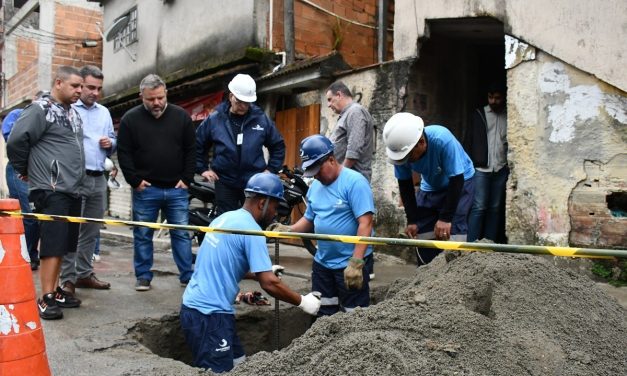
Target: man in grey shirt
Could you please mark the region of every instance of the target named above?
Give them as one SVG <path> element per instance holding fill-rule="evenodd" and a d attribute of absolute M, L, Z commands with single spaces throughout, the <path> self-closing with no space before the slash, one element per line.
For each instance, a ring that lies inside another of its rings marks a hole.
<path fill-rule="evenodd" d="M 473 203 L 468 219 L 468 234 L 467 241 L 471 242 L 477 240 L 486 238 L 498 243 L 505 240 L 503 206 L 507 181 L 509 173 L 507 158 L 508 147 L 507 136 L 506 86 L 502 83 L 492 83 L 487 90 L 488 105 L 477 109 L 473 112 L 469 126 L 466 132 L 464 146 L 473 163 L 476 170 L 475 179 L 475 193 Z"/>
<path fill-rule="evenodd" d="M 370 183 L 372 172 L 371 166 L 374 147 L 374 120 L 368 111 L 361 105 L 353 100 L 352 94 L 348 87 L 341 81 L 336 81 L 328 87 L 326 94 L 327 102 L 327 106 L 339 116 L 338 122 L 330 138 L 334 145 L 334 155 L 338 162 L 349 168 L 353 169 L 361 173 Z"/>

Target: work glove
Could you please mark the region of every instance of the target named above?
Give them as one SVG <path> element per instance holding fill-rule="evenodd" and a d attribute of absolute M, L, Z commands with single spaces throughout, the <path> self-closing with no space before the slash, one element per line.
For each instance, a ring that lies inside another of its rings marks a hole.
<path fill-rule="evenodd" d="M 306 313 L 312 315 L 316 315 L 320 307 L 321 303 L 320 298 L 313 293 L 310 293 L 306 295 L 301 295 L 301 302 L 298 307 L 302 309 Z"/>
<path fill-rule="evenodd" d="M 286 232 L 290 232 L 291 231 L 291 227 L 289 225 L 285 225 L 281 223 L 277 222 L 275 222 L 271 224 L 266 228 L 266 231 Z"/>
<path fill-rule="evenodd" d="M 273 274 L 274 274 L 278 277 L 280 277 L 282 274 L 285 268 L 283 266 L 279 265 L 272 265 L 272 270 Z"/>
<path fill-rule="evenodd" d="M 349 260 L 348 266 L 344 270 L 344 279 L 345 285 L 347 289 L 354 289 L 358 290 L 362 288 L 363 284 L 363 268 L 365 264 L 365 260 L 352 257 Z"/>

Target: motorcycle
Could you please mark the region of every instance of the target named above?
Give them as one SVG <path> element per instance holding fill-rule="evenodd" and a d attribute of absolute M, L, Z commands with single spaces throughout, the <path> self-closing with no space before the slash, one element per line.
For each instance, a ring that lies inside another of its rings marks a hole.
<path fill-rule="evenodd" d="M 287 225 L 291 224 L 292 213 L 296 210 L 302 215 L 304 213 L 303 206 L 306 206 L 306 195 L 309 187 L 303 178 L 303 171 L 295 167 L 292 171 L 286 165 L 278 172 L 284 186 L 284 192 L 285 202 L 280 203 L 275 221 Z M 190 185 L 188 190 L 189 194 L 189 224 L 197 226 L 209 226 L 212 221 L 217 217 L 217 206 L 215 202 L 215 191 L 213 183 L 197 181 L 193 181 Z M 312 256 L 316 254 L 317 249 L 313 241 L 309 239 L 302 239 L 304 247 Z M 194 231 L 193 236 L 200 246 L 204 238 L 205 233 L 201 231 Z M 193 204 L 194 200 L 200 201 L 203 205 L 199 206 Z"/>

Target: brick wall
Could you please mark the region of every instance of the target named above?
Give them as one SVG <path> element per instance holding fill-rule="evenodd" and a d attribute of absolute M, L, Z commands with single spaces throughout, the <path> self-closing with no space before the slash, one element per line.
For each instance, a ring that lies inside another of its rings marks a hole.
<path fill-rule="evenodd" d="M 96 26 L 96 22 L 102 23 L 102 14 L 100 10 L 93 10 L 70 6 L 65 6 L 57 3 L 56 7 L 55 22 L 55 33 L 74 40 L 68 41 L 63 38 L 57 38 L 53 51 L 52 71 L 54 72 L 59 65 L 69 65 L 79 67 L 89 64 L 95 65 L 101 67 L 102 57 L 102 44 L 101 37 Z M 86 39 L 98 41 L 98 46 L 93 48 L 86 48 L 82 46 L 81 41 Z"/>
<path fill-rule="evenodd" d="M 627 156 L 621 153 L 605 164 L 600 161 L 584 161 L 584 168 L 587 176 L 572 192 L 569 198 L 568 206 L 571 223 L 570 242 L 571 246 L 613 248 L 624 248 L 627 243 L 627 204 L 627 183 L 622 177 L 627 176 Z"/>
<path fill-rule="evenodd" d="M 102 13 L 100 9 L 92 10 L 79 7 L 67 6 L 57 3 L 55 7 L 55 32 L 56 36 L 52 53 L 53 54 L 51 71 L 54 72 L 61 65 L 68 65 L 79 67 L 88 64 L 101 66 L 102 56 L 102 42 L 96 26 L 96 22 L 102 22 Z M 49 87 L 43 88 L 38 87 L 39 67 L 39 51 L 37 39 L 18 37 L 16 41 L 17 53 L 17 62 L 18 72 L 7 80 L 6 86 L 7 94 L 6 105 L 11 106 L 25 98 L 29 98 L 41 89 L 49 89 Z M 86 48 L 82 46 L 83 39 L 98 40 L 98 46 L 94 48 Z"/>
<path fill-rule="evenodd" d="M 15 75 L 9 80 L 8 79 L 6 88 L 8 93 L 7 104 L 14 104 L 20 102 L 24 99 L 28 99 L 41 89 L 37 87 L 38 67 L 38 60 L 33 60 L 27 65 L 19 64 L 20 68 L 19 73 Z"/>
<path fill-rule="evenodd" d="M 355 68 L 377 63 L 377 30 L 360 26 L 339 19 L 303 2 L 296 0 L 294 6 L 295 49 L 297 57 L 310 57 L 324 55 L 336 49 L 341 53 L 347 63 Z M 327 10 L 345 18 L 368 25 L 376 26 L 377 20 L 377 0 L 313 0 L 312 2 Z M 275 1 L 273 13 L 273 51 L 285 50 L 283 20 L 283 1 Z M 393 49 L 392 44 L 393 34 L 390 30 L 388 34 L 388 60 L 393 60 Z M 390 8 L 388 12 L 389 27 L 393 26 L 393 7 L 394 1 L 390 1 Z"/>

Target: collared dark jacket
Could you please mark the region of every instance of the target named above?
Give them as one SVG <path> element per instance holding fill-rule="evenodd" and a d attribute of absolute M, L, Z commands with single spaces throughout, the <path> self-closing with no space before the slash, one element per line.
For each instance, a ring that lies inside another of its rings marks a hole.
<path fill-rule="evenodd" d="M 477 108 L 472 114 L 468 129 L 466 131 L 463 144 L 464 148 L 471 159 L 475 167 L 487 167 L 488 161 L 487 123 L 484 108 Z"/>
<path fill-rule="evenodd" d="M 242 127 L 243 143 L 239 148 L 236 144 L 236 136 L 233 132 L 228 113 L 231 103 L 223 102 L 217 107 L 215 112 L 201 123 L 196 132 L 196 173 L 201 173 L 208 170 L 208 152 L 213 148 L 211 168 L 219 177 L 221 182 L 233 188 L 244 188 L 249 178 L 256 173 L 266 170 L 276 173 L 281 169 L 285 156 L 285 144 L 283 138 L 276 128 L 273 122 L 268 118 L 260 107 L 252 104 L 244 118 Z M 262 146 L 266 146 L 269 152 L 269 159 L 266 165 Z"/>

